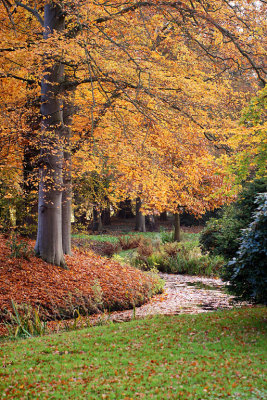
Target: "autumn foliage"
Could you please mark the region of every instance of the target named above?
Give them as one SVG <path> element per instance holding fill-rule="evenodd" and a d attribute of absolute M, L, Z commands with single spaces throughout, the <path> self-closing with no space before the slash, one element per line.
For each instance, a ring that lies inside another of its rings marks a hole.
<path fill-rule="evenodd" d="M 0 92 L 2 99 L 0 117 L 2 162 L 0 166 L 0 179 L 9 183 L 0 198 L 5 200 L 28 193 L 27 180 L 36 179 L 36 170 L 40 169 L 38 230 L 36 252 L 44 259 L 57 265 L 65 266 L 64 254 L 70 254 L 71 174 L 76 178 L 92 173 L 109 182 L 103 197 L 115 206 L 122 198 L 141 199 L 143 213 L 157 213 L 167 210 L 177 214 L 183 209 L 197 215 L 231 201 L 233 176 L 226 168 L 231 162 L 231 154 L 249 145 L 255 130 L 246 131 L 238 125 L 242 109 L 261 86 L 265 85 L 263 58 L 264 51 L 264 2 L 215 0 L 205 1 L 186 0 L 114 1 L 22 2 L 2 0 L 0 4 L 1 37 L 0 42 Z M 24 208 L 31 212 L 26 196 Z M 252 154 L 260 147 L 257 139 Z M 36 150 L 41 150 L 40 158 L 36 157 Z M 37 186 L 29 188 L 34 192 Z"/>

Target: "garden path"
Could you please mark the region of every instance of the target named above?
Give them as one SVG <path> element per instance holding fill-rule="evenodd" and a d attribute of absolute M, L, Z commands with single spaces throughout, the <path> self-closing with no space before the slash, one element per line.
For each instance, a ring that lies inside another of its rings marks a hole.
<path fill-rule="evenodd" d="M 136 307 L 135 311 L 129 310 L 112 313 L 107 317 L 115 322 L 120 322 L 130 320 L 135 316 L 137 318 L 142 318 L 146 316 L 158 314 L 170 315 L 181 314 L 195 314 L 223 309 L 229 309 L 234 307 L 233 300 L 233 296 L 228 295 L 224 290 L 224 284 L 219 278 L 209 278 L 185 275 L 163 274 L 159 274 L 165 281 L 164 293 L 153 297 L 149 302 L 140 307 Z M 94 316 L 97 321 L 104 316 Z"/>

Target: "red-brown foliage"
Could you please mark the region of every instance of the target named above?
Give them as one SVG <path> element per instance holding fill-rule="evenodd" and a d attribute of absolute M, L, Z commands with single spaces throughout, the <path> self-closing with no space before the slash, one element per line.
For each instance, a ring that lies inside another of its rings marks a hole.
<path fill-rule="evenodd" d="M 127 236 L 119 236 L 118 238 L 120 245 L 123 250 L 133 249 L 138 247 L 140 243 L 142 238 L 139 236 L 129 236 L 125 235 Z"/>
<path fill-rule="evenodd" d="M 4 321 L 8 317 L 5 310 L 12 311 L 11 300 L 18 304 L 29 304 L 35 307 L 40 306 L 40 314 L 46 319 L 73 317 L 73 310 L 78 308 L 89 313 L 96 312 L 98 307 L 115 310 L 131 308 L 132 304 L 138 305 L 147 300 L 153 283 L 151 277 L 132 267 L 122 266 L 116 262 L 103 258 L 91 252 L 80 252 L 76 249 L 71 256 L 65 256 L 69 270 L 51 265 L 34 256 L 28 260 L 21 258 L 10 258 L 10 250 L 4 237 L 0 235 L 0 321 Z M 102 293 L 100 303 L 98 297 Z"/>

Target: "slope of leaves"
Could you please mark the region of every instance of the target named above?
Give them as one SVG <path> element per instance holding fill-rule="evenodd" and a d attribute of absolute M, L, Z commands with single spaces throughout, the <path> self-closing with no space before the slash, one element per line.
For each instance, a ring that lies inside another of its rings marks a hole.
<path fill-rule="evenodd" d="M 52 319 L 72 317 L 75 309 L 86 314 L 96 312 L 100 309 L 119 310 L 142 304 L 151 296 L 155 288 L 156 279 L 134 268 L 122 266 L 116 262 L 102 258 L 89 251 L 83 253 L 75 250 L 72 256 L 67 256 L 68 270 L 53 266 L 36 257 L 32 256 L 27 259 L 10 257 L 10 249 L 6 240 L 0 235 L 0 322 L 8 318 L 8 311 L 12 311 L 11 300 L 18 304 L 29 304 L 35 307 L 40 307 L 40 313 L 44 319 Z"/>

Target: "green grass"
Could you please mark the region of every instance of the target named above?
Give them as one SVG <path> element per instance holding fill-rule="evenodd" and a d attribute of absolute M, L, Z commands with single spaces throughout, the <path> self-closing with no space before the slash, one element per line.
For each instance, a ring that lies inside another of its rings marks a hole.
<path fill-rule="evenodd" d="M 181 237 L 182 242 L 192 242 L 197 243 L 195 244 L 199 246 L 199 243 L 200 233 L 194 233 L 182 232 Z"/>
<path fill-rule="evenodd" d="M 81 233 L 79 234 L 73 234 L 72 236 L 73 238 L 84 239 L 88 239 L 88 240 L 104 242 L 107 241 L 113 243 L 117 243 L 118 241 L 118 237 L 110 235 L 90 235 Z"/>
<path fill-rule="evenodd" d="M 93 240 L 104 241 L 117 242 L 118 240 L 118 236 L 141 236 L 145 238 L 158 239 L 162 238 L 161 237 L 161 233 L 159 232 L 138 232 L 132 231 L 130 232 L 111 235 L 104 234 L 92 235 L 81 233 L 73 234 L 72 237 L 77 238 L 81 238 Z M 184 234 L 187 235 L 189 234 Z"/>
<path fill-rule="evenodd" d="M 158 239 L 159 241 L 161 238 L 162 234 L 165 234 L 162 232 L 127 232 L 129 233 L 125 233 L 117 235 L 109 235 L 105 234 L 93 235 L 89 235 L 84 233 L 80 233 L 74 234 L 71 236 L 74 238 L 87 239 L 94 241 L 108 241 L 112 243 L 117 243 L 118 241 L 118 236 L 141 236 L 144 238 L 148 238 L 154 240 Z M 200 234 L 196 233 L 190 233 L 182 232 L 182 235 L 181 240 L 184 242 L 193 242 L 197 245 L 199 245 L 199 240 Z"/>
<path fill-rule="evenodd" d="M 160 316 L 149 319 L 133 321 L 127 323 L 96 327 L 37 338 L 3 343 L 0 352 L 0 391 L 3 399 L 158 399 L 198 400 L 237 399 L 242 400 L 263 399 L 267 398 L 267 389 L 264 371 L 266 364 L 266 308 L 249 308 L 243 309 L 195 315 L 185 315 L 169 317 Z"/>

